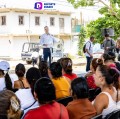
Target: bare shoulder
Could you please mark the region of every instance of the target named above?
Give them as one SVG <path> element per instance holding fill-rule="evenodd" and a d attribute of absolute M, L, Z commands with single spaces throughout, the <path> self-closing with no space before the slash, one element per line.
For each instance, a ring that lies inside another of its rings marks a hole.
<path fill-rule="evenodd" d="M 20 84 L 19 85 L 19 80 L 18 80 L 14 82 L 14 88 L 19 88 Z"/>
<path fill-rule="evenodd" d="M 109 100 L 107 95 L 103 93 L 102 93 L 98 95 L 95 100 L 93 105 L 94 105 L 95 108 L 97 112 L 97 114 L 101 114 L 104 108 L 105 110 L 108 106 Z"/>

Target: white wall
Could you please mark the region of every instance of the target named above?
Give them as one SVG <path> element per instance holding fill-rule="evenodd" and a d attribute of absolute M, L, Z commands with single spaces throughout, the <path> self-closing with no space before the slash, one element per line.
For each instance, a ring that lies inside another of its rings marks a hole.
<path fill-rule="evenodd" d="M 57 14 L 59 15 L 42 14 L 30 13 L 14 12 L 10 11 L 12 12 L 6 13 L 0 13 L 0 17 L 1 16 L 5 15 L 6 17 L 6 19 L 7 25 L 3 26 L 0 27 L 0 33 L 4 33 L 5 35 L 5 33 L 18 34 L 26 34 L 26 30 L 30 30 L 30 33 L 33 34 L 43 34 L 44 32 L 44 26 L 48 25 L 49 27 L 50 33 L 56 35 L 60 33 L 59 30 L 59 18 L 64 18 L 64 33 L 69 33 L 70 35 L 71 31 L 71 16 L 65 16 L 61 15 Z M 35 25 L 35 16 L 39 16 L 40 18 L 40 24 L 39 26 Z M 24 25 L 19 25 L 19 16 L 24 16 Z M 50 26 L 50 17 L 54 17 L 55 19 L 55 26 Z M 30 20 L 30 24 L 29 22 Z"/>
<path fill-rule="evenodd" d="M 12 57 L 15 58 L 21 58 L 22 47 L 25 42 L 28 42 L 27 37 L 14 37 L 13 40 L 12 54 Z"/>
<path fill-rule="evenodd" d="M 11 29 L 10 30 L 10 26 L 11 20 L 10 22 L 11 18 L 11 15 L 8 13 L 0 13 L 0 16 L 6 16 L 6 25 L 1 25 L 1 20 L 0 23 L 0 34 L 9 34 Z"/>
<path fill-rule="evenodd" d="M 14 12 L 12 13 L 11 11 L 11 18 L 12 22 L 10 22 L 12 26 L 11 27 L 11 32 L 14 34 L 26 34 L 26 30 L 30 29 L 29 28 L 29 14 L 27 13 Z M 19 25 L 19 16 L 24 16 L 24 25 Z"/>
<path fill-rule="evenodd" d="M 0 37 L 0 56 L 5 56 L 9 57 L 11 53 L 11 42 L 9 41 L 9 37 Z"/>

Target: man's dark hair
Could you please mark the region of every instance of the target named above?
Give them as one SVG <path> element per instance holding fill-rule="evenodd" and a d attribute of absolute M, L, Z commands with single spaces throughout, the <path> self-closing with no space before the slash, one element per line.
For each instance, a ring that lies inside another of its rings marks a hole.
<path fill-rule="evenodd" d="M 51 102 L 51 104 L 53 100 L 56 100 L 55 88 L 54 85 L 50 79 L 46 77 L 42 77 L 44 78 L 40 78 L 36 83 L 34 88 L 35 92 L 37 95 L 38 100 L 40 104 L 46 104 L 46 102 Z"/>
<path fill-rule="evenodd" d="M 94 36 L 91 36 L 90 39 L 94 39 Z"/>
<path fill-rule="evenodd" d="M 81 99 L 88 98 L 89 91 L 87 83 L 85 78 L 84 77 L 81 77 L 74 79 L 71 84 L 71 88 L 73 92 L 72 96 L 73 94 L 73 96 L 76 95 L 78 99 Z"/>
<path fill-rule="evenodd" d="M 44 26 L 45 29 L 47 27 L 48 29 L 48 26 Z"/>
<path fill-rule="evenodd" d="M 105 34 L 105 37 L 109 37 L 109 34 Z"/>

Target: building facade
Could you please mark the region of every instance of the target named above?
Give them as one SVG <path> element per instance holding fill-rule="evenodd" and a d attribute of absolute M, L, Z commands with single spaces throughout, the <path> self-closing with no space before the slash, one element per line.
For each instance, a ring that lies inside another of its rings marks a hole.
<path fill-rule="evenodd" d="M 64 42 L 64 52 L 69 53 L 71 46 L 71 13 L 69 12 L 51 11 L 37 10 L 27 9 L 9 8 L 0 8 L 0 57 L 20 58 L 22 50 L 22 47 L 25 42 L 39 42 L 40 35 L 41 36 L 44 32 L 44 26 L 48 25 L 51 34 L 58 38 L 63 40 Z"/>

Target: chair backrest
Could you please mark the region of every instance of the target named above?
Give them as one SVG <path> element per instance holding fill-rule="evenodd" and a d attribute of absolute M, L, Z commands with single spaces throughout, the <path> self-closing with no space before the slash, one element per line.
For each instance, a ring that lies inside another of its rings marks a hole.
<path fill-rule="evenodd" d="M 92 101 L 94 100 L 97 95 L 101 92 L 101 89 L 99 88 L 95 89 L 89 89 L 89 100 Z"/>
<path fill-rule="evenodd" d="M 89 100 L 92 101 L 94 100 L 95 94 L 94 96 L 95 92 L 95 89 L 89 89 Z"/>
<path fill-rule="evenodd" d="M 73 99 L 70 95 L 69 97 L 67 97 L 56 100 L 57 102 L 63 104 L 65 106 L 67 106 L 69 102 L 73 101 Z"/>
<path fill-rule="evenodd" d="M 102 114 L 98 115 L 90 119 L 102 119 L 102 115 L 100 115 Z"/>
<path fill-rule="evenodd" d="M 120 119 L 120 109 L 118 110 L 116 110 L 106 116 L 104 119 Z"/>

